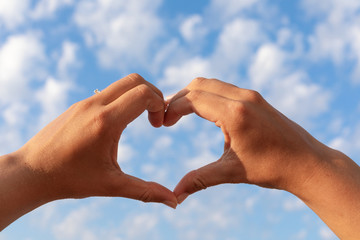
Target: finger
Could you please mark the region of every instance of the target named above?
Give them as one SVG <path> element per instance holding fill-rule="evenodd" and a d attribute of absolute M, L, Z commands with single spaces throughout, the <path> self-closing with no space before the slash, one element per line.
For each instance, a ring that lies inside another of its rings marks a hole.
<path fill-rule="evenodd" d="M 188 173 L 183 177 L 175 188 L 174 193 L 176 197 L 179 204 L 180 204 L 190 195 L 194 193 L 207 188 L 213 186 L 220 184 L 229 182 L 229 177 L 227 169 L 223 166 L 223 162 L 219 161 L 211 163 L 196 170 L 194 170 Z"/>
<path fill-rule="evenodd" d="M 161 185 L 157 183 L 153 182 L 148 182 L 130 175 L 124 174 L 118 181 L 118 186 L 116 194 L 117 196 L 129 198 L 146 202 L 157 202 L 162 203 L 172 208 L 176 208 L 177 204 L 177 200 L 173 192 Z"/>
<path fill-rule="evenodd" d="M 202 78 L 200 77 L 195 79 L 184 89 L 180 91 L 176 94 L 169 100 L 169 104 L 170 103 L 178 98 L 182 97 L 187 94 L 187 92 L 194 90 L 198 90 L 207 92 L 235 100 L 242 100 L 246 99 L 250 97 L 251 98 L 254 91 L 246 89 L 240 88 L 232 84 L 220 81 L 221 80 Z"/>
<path fill-rule="evenodd" d="M 141 84 L 126 92 L 120 97 L 107 106 L 108 110 L 112 116 L 112 122 L 117 124 L 121 123 L 125 127 L 142 113 L 146 110 L 149 112 L 149 121 L 153 126 L 158 127 L 162 125 L 164 117 L 165 104 L 163 98 L 158 95 L 151 87 L 146 84 Z"/>
<path fill-rule="evenodd" d="M 189 92 L 185 95 L 172 101 L 168 107 L 165 115 L 164 122 L 164 126 L 171 126 L 175 124 L 182 116 L 187 115 L 191 113 L 196 113 L 197 115 L 215 123 L 219 126 L 221 126 L 221 122 L 224 118 L 226 116 L 233 110 L 233 106 L 239 102 L 231 99 L 228 99 L 222 96 L 207 92 L 196 90 Z"/>
<path fill-rule="evenodd" d="M 109 86 L 100 92 L 100 94 L 96 94 L 96 97 L 98 97 L 102 99 L 104 105 L 106 105 L 114 101 L 126 92 L 135 87 L 142 84 L 146 84 L 148 86 L 157 94 L 163 99 L 163 95 L 161 91 L 153 85 L 142 78 L 139 74 L 133 73 L 113 83 Z"/>

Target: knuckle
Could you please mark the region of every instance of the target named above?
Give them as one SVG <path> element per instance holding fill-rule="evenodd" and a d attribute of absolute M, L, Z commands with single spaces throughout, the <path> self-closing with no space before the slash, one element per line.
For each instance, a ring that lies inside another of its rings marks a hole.
<path fill-rule="evenodd" d="M 139 200 L 143 202 L 151 202 L 153 198 L 154 193 L 152 188 L 151 186 L 147 188 L 146 188 L 144 192 L 140 195 Z M 154 184 L 155 183 L 151 183 L 150 181 L 150 185 Z"/>
<path fill-rule="evenodd" d="M 93 116 L 93 120 L 92 125 L 96 135 L 102 135 L 107 133 L 105 132 L 109 132 L 109 125 L 108 123 L 110 118 L 109 117 L 110 113 L 108 112 L 110 111 L 105 108 L 102 108 L 98 110 L 97 111 Z"/>
<path fill-rule="evenodd" d="M 195 101 L 200 97 L 203 92 L 199 90 L 193 90 L 191 91 L 187 94 L 187 98 L 191 101 Z"/>
<path fill-rule="evenodd" d="M 260 93 L 254 90 L 248 90 L 246 96 L 246 97 L 249 102 L 256 103 L 261 103 L 263 100 L 263 98 Z"/>
<path fill-rule="evenodd" d="M 88 99 L 83 100 L 75 103 L 70 106 L 68 110 L 69 111 L 75 116 L 76 115 L 84 115 L 90 112 L 94 107 L 94 102 L 92 98 L 88 98 Z"/>
<path fill-rule="evenodd" d="M 247 107 L 245 103 L 241 101 L 235 101 L 231 103 L 229 107 L 231 108 L 234 113 L 236 117 L 241 116 L 242 116 L 246 115 L 247 111 Z"/>
<path fill-rule="evenodd" d="M 84 111 L 88 111 L 93 105 L 93 101 L 92 103 L 91 99 L 87 99 L 83 100 L 72 105 L 72 109 L 73 108 L 77 110 Z"/>
<path fill-rule="evenodd" d="M 137 89 L 137 94 L 141 97 L 150 98 L 148 97 L 152 96 L 152 91 L 150 87 L 145 84 L 141 84 L 135 87 L 136 91 Z"/>
<path fill-rule="evenodd" d="M 248 117 L 249 113 L 249 110 L 246 103 L 240 101 L 236 101 L 231 103 L 227 107 L 231 109 L 227 112 L 232 113 L 230 118 L 229 118 L 227 123 L 229 126 L 227 127 L 234 128 L 245 127 L 250 118 Z"/>
<path fill-rule="evenodd" d="M 136 82 L 145 82 L 144 78 L 140 75 L 137 73 L 132 73 L 127 76 L 127 77 Z"/>
<path fill-rule="evenodd" d="M 145 82 L 145 81 L 139 74 L 135 73 L 132 73 L 126 76 L 126 77 L 121 79 L 120 81 L 123 81 L 124 80 L 129 84 L 133 86 L 139 85 L 140 84 L 144 84 Z"/>
<path fill-rule="evenodd" d="M 207 79 L 203 77 L 198 77 L 194 79 L 193 79 L 191 83 L 190 82 L 190 87 L 199 87 L 205 84 L 208 79 Z"/>
<path fill-rule="evenodd" d="M 203 190 L 207 188 L 207 185 L 205 179 L 201 176 L 197 170 L 195 170 L 190 173 L 192 181 L 192 186 L 194 191 L 198 191 Z"/>

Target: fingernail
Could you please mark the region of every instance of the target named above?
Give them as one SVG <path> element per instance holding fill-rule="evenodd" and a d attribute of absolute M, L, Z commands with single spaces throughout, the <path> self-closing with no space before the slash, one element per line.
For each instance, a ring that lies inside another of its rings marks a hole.
<path fill-rule="evenodd" d="M 177 204 L 173 202 L 169 201 L 166 201 L 162 202 L 162 203 L 174 209 L 176 209 Z"/>
<path fill-rule="evenodd" d="M 184 193 L 180 194 L 177 198 L 178 204 L 180 204 L 190 195 L 187 193 Z"/>

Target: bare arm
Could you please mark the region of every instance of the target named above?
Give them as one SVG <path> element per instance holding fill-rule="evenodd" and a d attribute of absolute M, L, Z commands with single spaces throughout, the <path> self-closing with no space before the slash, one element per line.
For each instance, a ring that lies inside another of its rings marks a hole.
<path fill-rule="evenodd" d="M 287 118 L 264 100 L 261 95 L 254 91 L 239 88 L 215 79 L 197 78 L 169 101 L 169 106 L 165 116 L 164 125 L 169 126 L 173 125 L 184 115 L 195 113 L 220 127 L 224 135 L 225 141 L 224 152 L 219 160 L 185 175 L 176 187 L 174 191 L 180 204 L 189 195 L 204 188 L 223 183 L 249 183 L 264 187 L 286 190 L 292 193 L 301 199 L 342 239 L 360 239 L 360 233 L 360 200 L 360 169 L 357 164 L 341 152 L 332 149 L 319 142 L 301 127 Z"/>
<path fill-rule="evenodd" d="M 172 207 L 176 207 L 176 198 L 170 190 L 154 182 L 147 182 L 124 173 L 118 164 L 117 159 L 118 143 L 122 132 L 128 124 L 146 110 L 149 112 L 149 120 L 153 126 L 158 127 L 163 124 L 165 104 L 161 92 L 152 85 L 136 74 L 132 74 L 114 83 L 100 93 L 73 105 L 65 112 L 42 130 L 20 149 L 12 154 L 0 157 L 0 231 L 21 216 L 43 204 L 57 199 L 72 198 L 83 198 L 93 196 L 116 196 L 130 198 L 148 202 L 160 202 Z"/>

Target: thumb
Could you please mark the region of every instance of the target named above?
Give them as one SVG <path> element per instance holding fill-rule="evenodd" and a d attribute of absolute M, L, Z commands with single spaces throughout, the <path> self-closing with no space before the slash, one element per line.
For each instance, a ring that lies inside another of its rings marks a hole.
<path fill-rule="evenodd" d="M 122 185 L 117 188 L 117 196 L 129 198 L 146 202 L 157 202 L 162 203 L 170 207 L 175 209 L 177 205 L 177 200 L 173 192 L 158 183 L 145 181 L 130 175 L 124 174 L 119 182 Z"/>
<path fill-rule="evenodd" d="M 188 173 L 183 177 L 175 188 L 174 193 L 176 197 L 179 204 L 183 202 L 189 195 L 212 186 L 228 182 L 228 176 L 227 172 L 223 166 L 223 162 L 219 159 L 218 161 L 211 163 L 196 170 L 194 170 Z"/>

